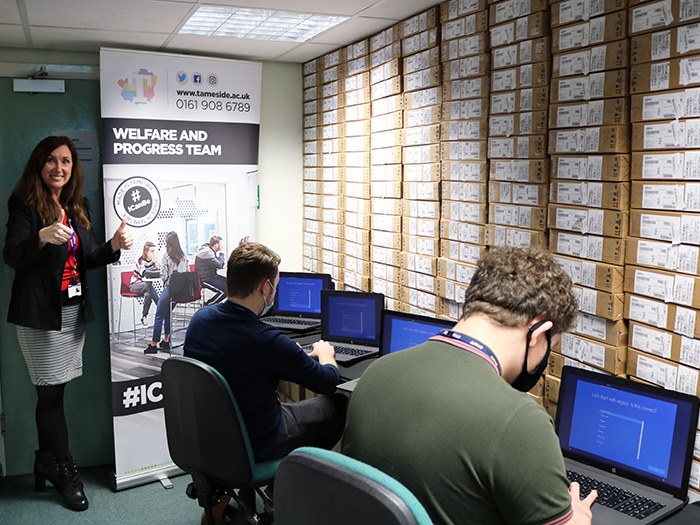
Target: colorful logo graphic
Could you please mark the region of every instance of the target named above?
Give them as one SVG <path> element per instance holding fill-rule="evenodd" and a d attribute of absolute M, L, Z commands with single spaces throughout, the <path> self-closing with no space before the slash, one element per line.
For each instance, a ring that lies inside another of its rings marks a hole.
<path fill-rule="evenodd" d="M 180 84 L 185 84 L 187 81 L 187 77 L 188 79 L 187 73 L 183 71 L 178 71 L 176 74 L 176 81 Z"/>
<path fill-rule="evenodd" d="M 119 218 L 126 217 L 128 225 L 134 227 L 144 227 L 154 221 L 160 209 L 160 196 L 157 187 L 149 180 L 144 177 L 137 176 L 126 179 L 120 184 L 114 194 L 113 201 L 114 208 Z"/>
<path fill-rule="evenodd" d="M 134 104 L 146 104 L 152 101 L 155 94 L 155 87 L 157 83 L 158 77 L 146 68 L 141 68 L 128 77 L 118 80 L 117 83 L 121 89 L 121 95 L 123 99 Z"/>

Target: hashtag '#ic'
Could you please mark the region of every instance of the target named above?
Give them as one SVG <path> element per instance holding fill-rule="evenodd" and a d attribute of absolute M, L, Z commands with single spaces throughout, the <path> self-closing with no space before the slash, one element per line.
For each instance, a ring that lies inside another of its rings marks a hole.
<path fill-rule="evenodd" d="M 124 408 L 129 408 L 137 405 L 140 401 L 140 389 L 137 387 L 128 387 L 123 394 L 123 404 Z"/>

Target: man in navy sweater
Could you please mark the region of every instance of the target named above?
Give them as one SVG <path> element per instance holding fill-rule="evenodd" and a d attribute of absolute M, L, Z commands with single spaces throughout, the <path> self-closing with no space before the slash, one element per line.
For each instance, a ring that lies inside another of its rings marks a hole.
<path fill-rule="evenodd" d="M 227 381 L 238 404 L 245 422 L 256 462 L 284 456 L 299 446 L 315 446 L 331 449 L 340 438 L 344 427 L 346 398 L 339 394 L 332 395 L 341 379 L 333 347 L 323 340 L 314 344 L 312 352 L 307 355 L 298 344 L 275 328 L 259 320 L 273 303 L 279 279 L 280 256 L 261 244 L 249 242 L 239 246 L 231 253 L 227 265 L 227 301 L 198 310 L 189 323 L 184 344 L 184 355 L 206 363 L 218 370 Z M 280 380 L 291 381 L 322 395 L 296 403 L 280 403 L 277 397 L 277 388 Z"/>

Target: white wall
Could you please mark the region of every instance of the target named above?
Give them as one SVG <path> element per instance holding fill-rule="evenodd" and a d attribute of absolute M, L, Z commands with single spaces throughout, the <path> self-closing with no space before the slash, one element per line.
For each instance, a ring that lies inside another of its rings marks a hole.
<path fill-rule="evenodd" d="M 256 240 L 268 246 L 282 257 L 281 269 L 285 271 L 302 271 L 303 174 L 302 85 L 302 68 L 301 64 L 264 63 L 262 74 L 262 101 L 259 156 L 260 207 L 256 219 Z"/>

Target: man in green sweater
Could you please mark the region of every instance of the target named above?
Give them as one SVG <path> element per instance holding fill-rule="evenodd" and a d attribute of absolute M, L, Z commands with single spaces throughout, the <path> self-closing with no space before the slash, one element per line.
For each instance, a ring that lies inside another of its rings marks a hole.
<path fill-rule="evenodd" d="M 342 452 L 378 468 L 405 484 L 421 501 L 436 524 L 590 524 L 595 491 L 581 501 L 577 484 L 568 482 L 560 449 L 550 416 L 526 394 L 543 374 L 551 347 L 574 322 L 578 308 L 569 278 L 545 250 L 508 248 L 493 248 L 482 260 L 468 288 L 463 315 L 453 329 L 443 331 L 422 345 L 383 357 L 367 369 L 350 399 Z"/>

